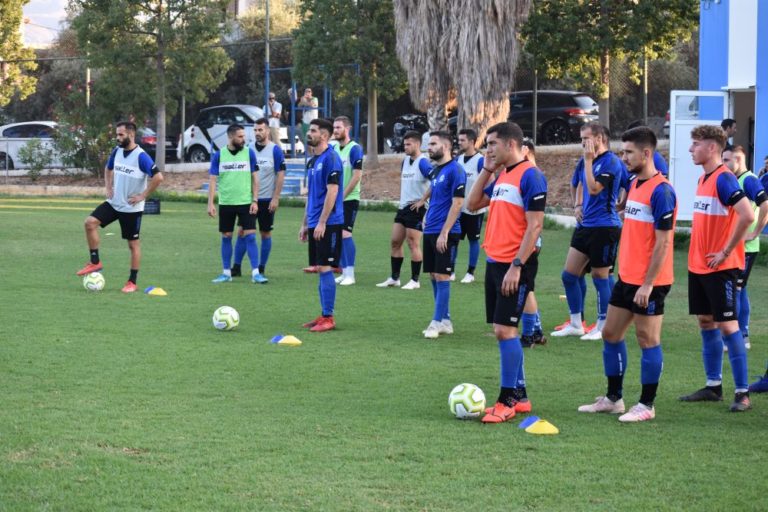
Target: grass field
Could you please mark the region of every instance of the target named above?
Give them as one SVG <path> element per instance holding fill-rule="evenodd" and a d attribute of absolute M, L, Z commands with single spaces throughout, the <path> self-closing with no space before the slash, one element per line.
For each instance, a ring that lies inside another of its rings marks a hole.
<path fill-rule="evenodd" d="M 337 331 L 321 334 L 304 333 L 299 325 L 319 314 L 316 276 L 302 274 L 307 248 L 295 241 L 301 213 L 297 207 L 279 210 L 267 285 L 257 286 L 242 278 L 224 286 L 209 283 L 219 270 L 217 223 L 206 216 L 204 204 L 163 202 L 163 215 L 145 217 L 142 233 L 144 256 L 138 287 L 163 286 L 169 297 L 120 294 L 128 272 L 128 251 L 116 224 L 103 231 L 101 252 L 108 286 L 102 293 L 87 293 L 74 273 L 88 258 L 81 222 L 97 200 L 0 198 L 0 391 L 0 510 L 228 510 L 303 511 L 434 510 L 759 510 L 765 507 L 764 461 L 767 448 L 768 398 L 754 396 L 754 410 L 743 415 L 726 412 L 733 388 L 727 357 L 724 370 L 727 401 L 719 404 L 681 404 L 676 398 L 703 385 L 698 328 L 687 312 L 684 250 L 677 251 L 677 283 L 668 299 L 663 339 L 665 366 L 653 423 L 620 425 L 615 417 L 578 414 L 576 407 L 605 392 L 600 343 L 561 339 L 526 352 L 526 371 L 534 412 L 561 428 L 558 436 L 532 436 L 517 428 L 518 421 L 492 426 L 454 420 L 447 408 L 447 392 L 459 382 L 474 382 L 493 400 L 498 386 L 498 348 L 485 323 L 482 284 L 452 286 L 451 307 L 456 333 L 431 342 L 420 335 L 432 316 L 432 295 L 426 280 L 421 290 L 376 289 L 389 270 L 388 238 L 393 213 L 361 211 L 357 223 L 358 285 L 337 290 Z M 567 317 L 559 277 L 571 232 L 546 230 L 537 288 L 546 330 Z M 768 325 L 762 305 L 768 303 L 768 273 L 763 265 L 753 270 L 750 375 L 762 373 L 768 352 Z M 639 349 L 630 333 L 625 398 L 630 406 L 639 396 Z M 240 328 L 230 333 L 214 331 L 210 320 L 215 307 L 233 305 L 241 314 Z M 297 335 L 305 344 L 294 349 L 268 343 L 277 333 Z M 460 246 L 459 269 L 466 265 L 466 245 Z M 589 312 L 594 313 L 594 289 L 590 283 Z"/>

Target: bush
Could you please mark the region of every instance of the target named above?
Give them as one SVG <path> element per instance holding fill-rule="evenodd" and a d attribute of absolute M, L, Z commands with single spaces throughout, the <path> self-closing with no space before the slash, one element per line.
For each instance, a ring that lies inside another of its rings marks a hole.
<path fill-rule="evenodd" d="M 111 134 L 112 129 L 111 125 L 100 129 L 89 123 L 78 125 L 69 123 L 65 120 L 60 120 L 59 128 L 54 137 L 54 142 L 57 149 L 65 166 L 87 169 L 95 175 L 101 175 L 110 153 L 115 144 Z"/>
<path fill-rule="evenodd" d="M 40 177 L 42 170 L 48 168 L 53 161 L 53 153 L 52 149 L 42 142 L 41 139 L 33 138 L 19 149 L 18 155 L 19 161 L 30 168 L 27 174 L 32 181 L 36 181 Z"/>

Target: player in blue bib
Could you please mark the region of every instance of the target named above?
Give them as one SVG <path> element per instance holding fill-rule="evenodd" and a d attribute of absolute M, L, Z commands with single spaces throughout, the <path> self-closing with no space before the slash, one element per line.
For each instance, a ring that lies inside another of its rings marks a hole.
<path fill-rule="evenodd" d="M 318 266 L 321 315 L 303 325 L 314 332 L 324 332 L 335 328 L 334 312 L 336 289 L 332 268 L 338 264 L 341 252 L 341 233 L 344 219 L 343 204 L 343 169 L 341 159 L 336 151 L 328 145 L 333 129 L 332 123 L 324 119 L 315 119 L 311 121 L 307 137 L 308 144 L 313 148 L 314 157 L 310 161 L 308 169 L 308 194 L 305 215 L 299 233 L 299 240 L 309 242 L 310 260 Z"/>

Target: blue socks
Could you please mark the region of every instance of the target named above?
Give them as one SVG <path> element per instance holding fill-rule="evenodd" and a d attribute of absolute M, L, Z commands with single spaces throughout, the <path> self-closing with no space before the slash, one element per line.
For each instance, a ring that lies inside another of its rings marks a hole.
<path fill-rule="evenodd" d="M 587 289 L 587 283 L 585 275 L 583 275 L 578 278 L 578 285 L 581 291 L 581 309 L 579 312 L 582 316 L 584 312 L 584 306 L 586 302 Z"/>
<path fill-rule="evenodd" d="M 258 249 L 256 241 L 256 235 L 253 233 L 244 236 L 247 251 L 251 266 L 252 269 L 257 269 L 259 265 L 259 259 Z"/>
<path fill-rule="evenodd" d="M 233 252 L 232 243 L 232 239 L 227 237 L 222 236 L 221 241 L 221 251 L 222 267 L 224 270 L 228 270 L 231 268 L 231 264 Z"/>
<path fill-rule="evenodd" d="M 611 286 L 608 278 L 593 278 L 593 282 L 597 292 L 597 316 L 598 320 L 605 320 L 607 315 L 607 311 L 611 293 Z"/>
<path fill-rule="evenodd" d="M 736 392 L 746 392 L 748 388 L 748 379 L 747 356 L 744 340 L 740 331 L 736 332 L 722 338 L 728 347 L 728 357 L 731 365 Z"/>
<path fill-rule="evenodd" d="M 336 286 L 333 271 L 319 273 L 319 285 L 318 285 L 321 307 L 323 316 L 332 316 L 334 311 L 336 291 Z"/>
<path fill-rule="evenodd" d="M 522 332 L 523 336 L 530 336 L 533 334 L 537 318 L 537 314 L 530 314 L 524 312 L 522 315 Z"/>
<path fill-rule="evenodd" d="M 479 240 L 469 240 L 469 258 L 468 267 L 475 268 L 477 264 L 479 258 L 480 248 L 480 244 Z"/>
<path fill-rule="evenodd" d="M 260 254 L 259 267 L 260 272 L 263 273 L 270 255 L 272 246 L 272 240 L 271 236 L 266 238 L 262 238 L 261 242 L 262 242 Z"/>
<path fill-rule="evenodd" d="M 749 334 L 749 324 L 751 307 L 746 286 L 737 293 L 737 307 L 739 327 L 743 337 L 747 337 Z"/>
<path fill-rule="evenodd" d="M 438 322 L 448 318 L 448 307 L 450 296 L 450 281 L 434 281 L 435 293 L 435 304 L 433 320 Z"/>
<path fill-rule="evenodd" d="M 564 270 L 561 275 L 566 294 L 569 310 L 572 315 L 577 314 L 581 314 L 583 311 L 583 302 L 582 291 L 579 285 L 579 277 Z"/>
<path fill-rule="evenodd" d="M 625 341 L 621 340 L 617 343 L 611 343 L 604 339 L 603 355 L 604 369 L 606 377 L 610 377 L 623 376 L 626 370 L 627 356 L 627 351 Z"/>
<path fill-rule="evenodd" d="M 243 259 L 246 252 L 246 242 L 244 237 L 238 236 L 235 244 L 234 253 L 234 264 L 241 265 Z"/>
<path fill-rule="evenodd" d="M 720 329 L 711 329 L 709 330 L 701 330 L 703 363 L 707 379 L 707 385 L 712 386 L 719 385 L 722 380 L 723 340 Z M 743 338 L 742 340 L 742 349 L 743 347 Z"/>
<path fill-rule="evenodd" d="M 540 311 L 537 311 L 535 315 L 534 328 L 534 332 L 541 332 L 543 328 L 542 325 L 541 320 Z"/>
<path fill-rule="evenodd" d="M 342 268 L 350 267 L 354 267 L 355 263 L 356 255 L 356 247 L 354 241 L 354 239 L 350 237 L 351 238 L 342 238 L 341 265 Z"/>
<path fill-rule="evenodd" d="M 663 367 L 663 353 L 660 344 L 659 346 L 648 348 L 643 348 L 641 358 L 641 384 L 656 384 L 659 382 Z"/>
<path fill-rule="evenodd" d="M 498 341 L 500 356 L 500 379 L 502 388 L 513 388 L 518 387 L 519 370 L 523 363 L 523 350 L 518 336 L 513 338 Z"/>

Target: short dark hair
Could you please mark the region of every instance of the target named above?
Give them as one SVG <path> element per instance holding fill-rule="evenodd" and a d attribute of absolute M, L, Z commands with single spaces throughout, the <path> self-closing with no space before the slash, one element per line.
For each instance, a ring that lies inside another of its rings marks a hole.
<path fill-rule="evenodd" d="M 340 122 L 342 123 L 348 128 L 352 126 L 352 123 L 349 117 L 345 115 L 341 115 L 343 116 L 338 116 L 334 119 L 334 123 L 336 122 Z"/>
<path fill-rule="evenodd" d="M 228 136 L 232 136 L 239 130 L 244 130 L 244 127 L 239 124 L 235 123 L 228 126 L 227 130 L 227 134 Z"/>
<path fill-rule="evenodd" d="M 633 143 L 640 148 L 650 148 L 655 151 L 657 144 L 657 138 L 653 130 L 646 126 L 637 126 L 639 127 L 632 128 L 624 132 L 621 137 L 622 142 L 629 142 Z"/>
<path fill-rule="evenodd" d="M 739 152 L 746 155 L 746 151 L 744 147 L 741 145 L 735 145 L 729 149 L 733 152 Z"/>
<path fill-rule="evenodd" d="M 591 122 L 586 124 L 581 127 L 581 131 L 589 130 L 593 136 L 599 136 L 605 139 L 606 142 L 610 141 L 610 131 L 608 127 L 599 123 L 595 122 Z"/>
<path fill-rule="evenodd" d="M 255 121 L 256 126 L 257 125 L 267 125 L 267 127 L 269 123 L 267 118 L 263 117 L 260 118 Z"/>
<path fill-rule="evenodd" d="M 535 154 L 535 145 L 531 139 L 527 137 L 524 137 L 522 142 L 522 146 L 524 146 L 528 148 L 529 152 Z"/>
<path fill-rule="evenodd" d="M 514 140 L 520 148 L 521 146 L 522 148 L 524 136 L 522 130 L 519 125 L 513 122 L 501 122 L 490 127 L 486 133 L 486 140 L 489 134 L 495 134 L 499 138 L 506 141 L 510 140 Z"/>
<path fill-rule="evenodd" d="M 430 137 L 434 137 L 433 136 L 437 137 L 450 144 L 452 144 L 452 135 L 449 131 L 443 130 L 440 130 L 436 131 L 431 131 L 430 133 Z"/>
<path fill-rule="evenodd" d="M 730 128 L 737 123 L 735 120 L 730 118 L 726 118 L 721 121 L 721 127 L 724 131 L 725 130 Z"/>
<path fill-rule="evenodd" d="M 709 140 L 714 142 L 719 146 L 721 150 L 726 146 L 727 137 L 724 131 L 721 127 L 710 125 L 700 125 L 695 127 L 691 131 L 691 138 L 694 140 Z"/>
<path fill-rule="evenodd" d="M 459 130 L 458 135 L 465 135 L 469 140 L 474 141 L 472 142 L 477 141 L 477 133 L 474 129 L 468 128 L 463 129 Z"/>
<path fill-rule="evenodd" d="M 316 118 L 310 122 L 310 125 L 315 125 L 321 130 L 325 130 L 330 135 L 333 131 L 333 126 L 332 122 L 327 119 L 321 118 Z"/>
<path fill-rule="evenodd" d="M 413 130 L 409 130 L 404 134 L 403 139 L 408 139 L 415 140 L 419 142 L 421 142 L 422 135 L 417 131 Z"/>
<path fill-rule="evenodd" d="M 121 121 L 116 124 L 116 128 L 120 127 L 124 127 L 126 130 L 134 133 L 137 131 L 137 127 L 135 123 L 131 121 Z"/>

